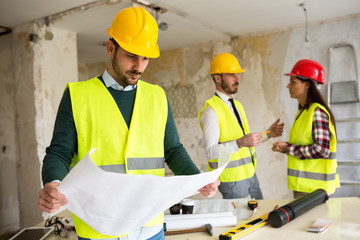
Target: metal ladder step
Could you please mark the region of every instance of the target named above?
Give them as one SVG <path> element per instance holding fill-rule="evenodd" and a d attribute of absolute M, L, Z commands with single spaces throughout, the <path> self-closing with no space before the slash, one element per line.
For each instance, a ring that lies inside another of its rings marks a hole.
<path fill-rule="evenodd" d="M 360 167 L 360 160 L 356 160 L 340 159 L 341 160 L 337 159 L 338 166 L 339 165 L 356 165 L 354 166 L 359 165 Z"/>
<path fill-rule="evenodd" d="M 360 122 L 360 118 L 348 118 L 346 119 L 336 119 L 336 123 L 341 123 L 356 122 Z"/>
<path fill-rule="evenodd" d="M 350 138 L 352 139 L 348 138 L 350 139 L 344 139 L 336 141 L 339 143 L 360 143 L 360 138 Z"/>
<path fill-rule="evenodd" d="M 337 128 L 337 132 L 340 133 L 337 143 L 338 143 L 338 154 L 337 158 L 338 168 L 337 170 L 340 178 L 340 188 L 336 190 L 337 197 L 352 196 L 359 196 L 360 188 L 360 163 L 358 145 L 360 142 L 359 132 L 360 134 L 358 123 L 360 123 L 360 118 L 358 113 L 360 100 L 359 91 L 360 87 L 358 69 L 357 59 L 355 51 L 355 47 L 351 44 L 345 43 L 338 43 L 330 46 L 328 55 L 327 94 L 327 102 L 329 106 L 333 105 L 334 109 L 333 109 L 336 120 Z M 344 75 L 339 69 L 343 69 L 337 64 L 346 58 L 349 62 L 348 67 L 349 69 L 354 68 L 354 73 L 347 72 Z M 331 70 L 334 65 L 338 70 L 332 73 Z M 353 57 L 353 67 L 350 62 Z M 336 60 L 333 65 L 332 62 L 333 60 Z M 339 48 L 339 51 L 333 51 Z"/>
<path fill-rule="evenodd" d="M 360 185 L 360 181 L 352 180 L 342 180 L 344 181 L 340 181 L 340 185 Z"/>

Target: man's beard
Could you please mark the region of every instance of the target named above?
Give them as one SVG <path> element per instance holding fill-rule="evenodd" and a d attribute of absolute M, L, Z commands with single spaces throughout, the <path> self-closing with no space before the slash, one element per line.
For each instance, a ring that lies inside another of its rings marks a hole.
<path fill-rule="evenodd" d="M 222 79 L 221 80 L 221 86 L 224 92 L 228 94 L 233 94 L 237 93 L 238 89 L 239 88 L 236 88 L 232 90 L 228 84 Z"/>
<path fill-rule="evenodd" d="M 130 80 L 129 79 L 126 75 L 122 74 L 121 73 L 118 66 L 119 66 L 116 58 L 117 57 L 113 57 L 112 62 L 112 67 L 119 81 L 125 84 L 125 86 L 130 85 L 135 85 L 140 77 L 137 79 L 136 80 L 132 79 L 132 81 Z M 127 71 L 126 74 L 134 74 L 141 75 L 142 73 L 135 70 L 131 70 L 133 71 Z M 116 52 L 115 55 L 116 56 Z"/>

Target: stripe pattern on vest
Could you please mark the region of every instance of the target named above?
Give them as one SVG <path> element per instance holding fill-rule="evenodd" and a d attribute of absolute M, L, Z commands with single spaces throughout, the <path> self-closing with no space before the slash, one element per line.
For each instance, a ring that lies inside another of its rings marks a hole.
<path fill-rule="evenodd" d="M 246 157 L 246 158 L 230 161 L 226 167 L 227 169 L 230 168 L 234 168 L 251 163 L 252 163 L 252 158 L 250 157 Z M 218 162 L 208 162 L 210 167 L 214 169 L 216 169 L 220 166 L 218 166 Z"/>
<path fill-rule="evenodd" d="M 160 157 L 162 158 L 128 158 L 128 170 L 136 170 L 155 169 L 162 169 L 165 167 L 164 164 L 164 158 Z M 103 165 L 99 166 L 102 170 L 110 172 L 121 173 L 126 173 L 126 171 L 125 164 L 115 164 L 113 165 Z"/>
<path fill-rule="evenodd" d="M 301 171 L 292 169 L 288 169 L 288 175 L 291 176 L 296 177 L 309 179 L 313 180 L 330 181 L 335 180 L 336 176 L 336 173 L 332 174 L 328 174 L 309 172 Z"/>

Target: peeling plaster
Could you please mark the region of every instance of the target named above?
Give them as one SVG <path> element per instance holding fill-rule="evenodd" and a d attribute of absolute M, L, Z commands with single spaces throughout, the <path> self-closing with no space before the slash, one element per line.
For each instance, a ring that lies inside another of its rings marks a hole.
<path fill-rule="evenodd" d="M 29 52 L 33 51 L 32 50 L 30 45 L 29 36 L 29 32 L 20 32 L 17 34 L 17 38 L 20 39 L 22 39 L 24 42 L 25 50 Z"/>
<path fill-rule="evenodd" d="M 177 76 L 175 84 L 184 84 L 184 74 L 183 69 L 182 54 L 181 49 L 177 49 L 173 50 L 166 51 L 161 53 L 160 57 L 155 59 L 151 59 L 147 68 L 141 78 L 149 82 L 165 86 L 169 86 L 169 83 L 173 83 L 174 79 L 173 80 L 174 76 Z M 164 72 L 161 74 L 156 74 L 160 72 Z"/>

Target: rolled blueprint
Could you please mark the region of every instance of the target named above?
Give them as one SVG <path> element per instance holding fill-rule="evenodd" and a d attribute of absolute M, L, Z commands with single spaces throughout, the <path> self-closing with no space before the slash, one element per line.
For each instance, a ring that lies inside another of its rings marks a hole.
<path fill-rule="evenodd" d="M 328 200 L 328 196 L 325 190 L 321 189 L 318 189 L 314 191 L 285 205 L 269 213 L 268 220 L 272 227 L 278 228 L 282 226 L 311 209 L 318 205 L 327 201 Z"/>
<path fill-rule="evenodd" d="M 219 213 L 197 214 L 175 215 L 165 215 L 164 220 L 167 230 L 174 230 L 181 229 L 196 228 L 205 226 L 205 224 L 210 224 L 214 227 L 219 227 L 236 226 L 237 222 L 237 218 L 230 212 L 225 212 L 223 213 Z"/>

